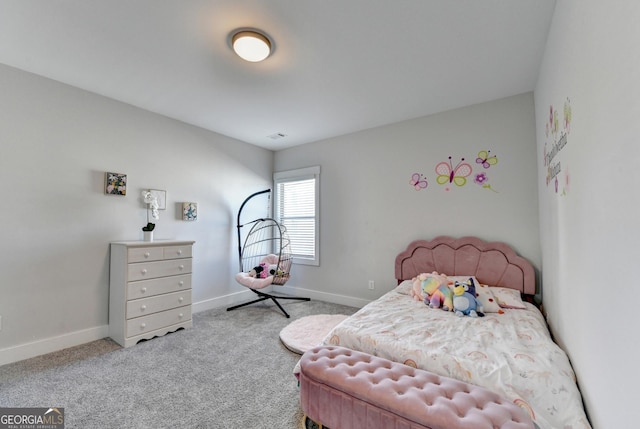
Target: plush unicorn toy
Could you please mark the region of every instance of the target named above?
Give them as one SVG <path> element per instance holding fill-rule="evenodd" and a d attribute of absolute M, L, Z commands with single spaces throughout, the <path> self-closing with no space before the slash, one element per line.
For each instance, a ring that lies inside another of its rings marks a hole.
<path fill-rule="evenodd" d="M 432 308 L 441 308 L 446 311 L 453 311 L 453 293 L 448 286 L 448 280 L 445 274 L 438 274 L 438 273 L 434 271 L 423 279 L 421 283 L 424 294 L 424 302 Z"/>
<path fill-rule="evenodd" d="M 412 287 L 410 291 L 410 296 L 414 298 L 416 301 L 423 302 L 425 297 L 422 287 L 422 281 L 427 278 L 428 274 L 422 273 L 412 279 Z"/>

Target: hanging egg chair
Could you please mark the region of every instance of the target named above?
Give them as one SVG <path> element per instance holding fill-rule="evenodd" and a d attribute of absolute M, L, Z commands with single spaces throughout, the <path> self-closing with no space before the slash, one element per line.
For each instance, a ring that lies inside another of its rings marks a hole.
<path fill-rule="evenodd" d="M 238 283 L 248 288 L 253 292 L 258 295 L 257 299 L 227 308 L 228 311 L 266 300 L 271 299 L 287 318 L 291 317 L 277 300 L 296 300 L 309 301 L 310 298 L 276 295 L 263 290 L 273 285 L 282 286 L 289 280 L 292 263 L 292 258 L 290 242 L 285 226 L 271 218 L 259 218 L 243 224 L 240 223 L 242 210 L 247 202 L 253 197 L 272 191 L 266 190 L 252 194 L 244 201 L 239 210 L 237 220 L 239 263 L 240 270 L 235 277 Z M 249 230 L 241 246 L 241 229 L 250 226 Z"/>

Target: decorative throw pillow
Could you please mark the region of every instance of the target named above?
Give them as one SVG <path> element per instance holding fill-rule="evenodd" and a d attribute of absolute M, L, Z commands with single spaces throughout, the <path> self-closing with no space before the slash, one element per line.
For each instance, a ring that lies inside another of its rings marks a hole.
<path fill-rule="evenodd" d="M 476 276 L 447 276 L 449 285 L 449 287 L 453 287 L 455 281 L 464 282 L 471 278 L 472 278 L 476 287 L 476 296 L 483 308 L 483 313 L 498 313 L 502 312 L 501 309 L 493 295 L 489 287 L 485 285 L 481 285 L 475 277 Z"/>
<path fill-rule="evenodd" d="M 501 308 L 520 309 L 527 309 L 524 303 L 522 300 L 520 292 L 518 290 L 500 287 L 491 286 L 490 289 Z"/>
<path fill-rule="evenodd" d="M 483 307 L 483 311 L 486 313 L 503 313 L 499 305 L 492 292 L 490 287 L 486 285 L 481 284 L 476 287 L 476 294 L 478 299 L 481 303 Z"/>

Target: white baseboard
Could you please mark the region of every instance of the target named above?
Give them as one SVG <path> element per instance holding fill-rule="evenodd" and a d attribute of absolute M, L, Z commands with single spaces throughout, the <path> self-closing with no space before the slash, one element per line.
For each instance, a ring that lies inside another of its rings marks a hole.
<path fill-rule="evenodd" d="M 372 301 L 359 298 L 348 296 L 311 290 L 297 287 L 290 287 L 285 285 L 277 288 L 274 292 L 282 290 L 282 293 L 294 296 L 308 297 L 314 300 L 318 300 L 352 307 L 361 308 Z"/>
<path fill-rule="evenodd" d="M 108 337 L 108 325 L 104 325 L 40 340 L 0 349 L 0 366 L 64 349 Z M 369 303 L 370 301 L 359 298 L 310 290 L 302 288 L 285 286 L 279 286 L 274 292 L 293 296 L 308 297 L 312 299 L 359 308 Z M 191 310 L 195 313 L 217 308 L 234 305 L 251 299 L 256 296 L 247 290 L 193 303 Z"/>
<path fill-rule="evenodd" d="M 97 327 L 61 335 L 27 343 L 5 348 L 0 350 L 0 365 L 3 365 L 57 351 L 67 348 L 108 337 L 108 325 Z"/>
<path fill-rule="evenodd" d="M 342 295 L 323 292 L 296 287 L 291 287 L 286 285 L 284 286 L 271 287 L 264 292 L 272 292 L 277 295 L 279 293 L 286 295 L 304 297 L 308 297 L 313 300 L 317 300 L 359 308 L 361 308 L 370 302 L 369 300 Z M 193 311 L 194 313 L 208 310 L 242 303 L 256 297 L 256 295 L 247 290 L 199 302 L 193 304 Z"/>
<path fill-rule="evenodd" d="M 248 290 L 234 293 L 214 298 L 192 303 L 192 312 L 195 313 L 227 306 L 231 306 L 249 300 L 256 295 Z"/>

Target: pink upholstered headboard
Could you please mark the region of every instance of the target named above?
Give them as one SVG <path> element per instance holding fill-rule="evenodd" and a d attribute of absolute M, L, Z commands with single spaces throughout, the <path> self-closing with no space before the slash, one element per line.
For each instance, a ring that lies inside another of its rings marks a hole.
<path fill-rule="evenodd" d="M 527 295 L 534 295 L 536 291 L 534 267 L 525 259 L 517 255 L 510 246 L 502 242 L 487 242 L 476 237 L 464 237 L 456 239 L 448 236 L 440 236 L 430 240 L 417 240 L 410 243 L 405 250 L 396 256 L 395 265 L 395 275 L 399 282 L 403 280 L 411 279 L 421 273 L 429 273 L 435 271 L 449 275 L 475 275 L 479 282 L 493 286 L 498 286 L 516 289 Z"/>

